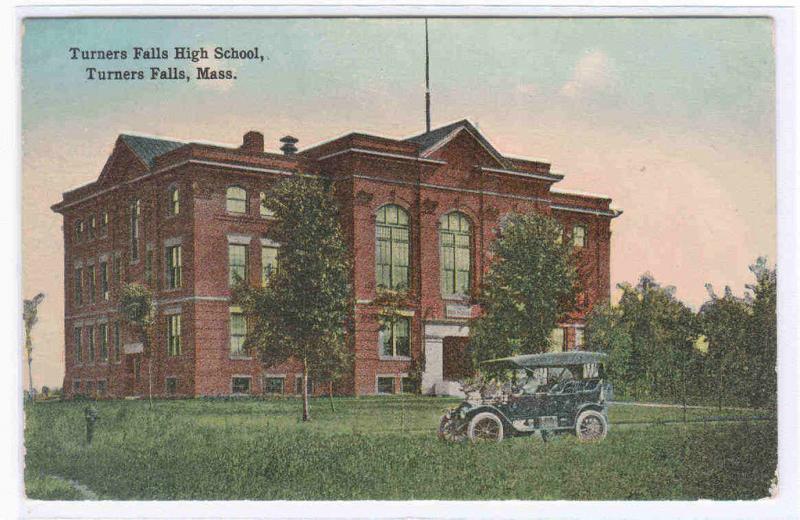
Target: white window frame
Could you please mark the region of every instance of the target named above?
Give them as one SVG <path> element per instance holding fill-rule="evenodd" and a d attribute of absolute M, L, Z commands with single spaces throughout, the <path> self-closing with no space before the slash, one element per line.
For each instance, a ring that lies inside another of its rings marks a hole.
<path fill-rule="evenodd" d="M 231 376 L 230 383 L 230 395 L 235 396 L 249 396 L 253 394 L 252 377 L 251 375 L 241 374 L 235 374 Z M 233 389 L 234 387 L 234 379 L 246 379 L 249 381 L 248 386 L 248 393 L 234 393 Z"/>

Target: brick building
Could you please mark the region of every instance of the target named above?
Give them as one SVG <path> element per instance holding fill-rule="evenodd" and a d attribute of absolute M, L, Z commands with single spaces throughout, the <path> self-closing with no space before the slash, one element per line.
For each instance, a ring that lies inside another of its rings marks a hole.
<path fill-rule="evenodd" d="M 260 203 L 271 184 L 299 172 L 333 179 L 344 234 L 353 254 L 355 299 L 354 371 L 339 385 L 336 392 L 359 395 L 408 391 L 419 382 L 422 393 L 445 393 L 454 391 L 470 317 L 479 311 L 473 299 L 487 265 L 488 250 L 505 213 L 534 211 L 552 215 L 562 223 L 566 237 L 579 249 L 579 272 L 583 289 L 577 307 L 553 333 L 551 349 L 581 348 L 584 317 L 594 304 L 609 299 L 610 221 L 621 213 L 610 208 L 610 198 L 556 190 L 552 186 L 563 178 L 546 163 L 501 155 L 466 119 L 405 140 L 353 133 L 295 153 L 293 138 L 284 139 L 283 153 L 265 153 L 263 135 L 249 131 L 238 148 L 121 134 L 97 181 L 65 193 L 53 210 L 63 215 L 65 254 L 65 393 L 115 397 L 147 395 L 147 365 L 136 333 L 120 321 L 116 309 L 120 288 L 126 282 L 141 281 L 152 288 L 156 307 L 152 376 L 154 395 L 188 396 L 301 392 L 300 367 L 292 363 L 267 368 L 241 350 L 248 323 L 229 298 L 234 272 L 254 284 L 262 283 L 277 266 L 278 245 L 269 236 L 274 219 Z M 384 289 L 403 293 L 402 316 L 388 324 L 376 300 Z M 421 382 L 408 376 L 421 370 Z"/>

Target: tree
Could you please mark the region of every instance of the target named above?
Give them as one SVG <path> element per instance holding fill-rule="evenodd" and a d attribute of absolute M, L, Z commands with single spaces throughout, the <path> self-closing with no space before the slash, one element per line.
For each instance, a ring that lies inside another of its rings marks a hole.
<path fill-rule="evenodd" d="M 353 304 L 349 280 L 351 269 L 348 250 L 342 236 L 337 209 L 329 186 L 322 180 L 298 175 L 277 183 L 265 198 L 265 205 L 274 212 L 276 220 L 271 237 L 281 244 L 278 254 L 278 268 L 264 287 L 251 287 L 241 282 L 235 287 L 234 296 L 253 326 L 247 335 L 244 348 L 260 352 L 262 360 L 271 366 L 294 358 L 303 365 L 303 421 L 311 420 L 308 402 L 308 377 L 320 379 L 340 376 L 343 368 L 350 363 L 350 351 L 346 342 Z"/>
<path fill-rule="evenodd" d="M 31 335 L 33 326 L 38 322 L 38 307 L 45 297 L 44 293 L 38 293 L 34 298 L 24 300 L 23 305 L 23 318 L 25 330 L 25 346 L 26 350 L 29 374 L 29 395 L 32 402 L 34 392 L 32 376 L 32 354 L 33 348 Z"/>
<path fill-rule="evenodd" d="M 756 278 L 756 284 L 747 285 L 747 289 L 752 293 L 752 312 L 749 330 L 751 339 L 747 343 L 750 348 L 748 353 L 753 362 L 753 369 L 751 373 L 754 404 L 776 406 L 777 402 L 777 269 L 768 267 L 766 258 L 761 257 L 749 268 Z"/>
<path fill-rule="evenodd" d="M 559 319 L 574 307 L 577 284 L 577 278 L 572 245 L 561 239 L 562 229 L 556 221 L 546 216 L 532 213 L 510 215 L 505 221 L 500 232 L 491 249 L 493 260 L 485 277 L 478 300 L 483 309 L 483 314 L 472 321 L 468 348 L 469 356 L 474 363 L 493 358 L 525 353 L 538 353 L 546 350 L 550 336 Z"/>
<path fill-rule="evenodd" d="M 124 320 L 138 329 L 142 348 L 142 357 L 148 361 L 148 386 L 149 406 L 152 407 L 152 353 L 150 337 L 152 333 L 152 327 L 154 319 L 154 306 L 152 300 L 152 294 L 149 288 L 136 282 L 123 285 L 119 305 L 119 311 Z"/>

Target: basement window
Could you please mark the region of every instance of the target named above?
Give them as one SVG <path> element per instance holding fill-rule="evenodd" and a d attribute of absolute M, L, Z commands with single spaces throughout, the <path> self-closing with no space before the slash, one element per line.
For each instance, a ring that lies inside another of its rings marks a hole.
<path fill-rule="evenodd" d="M 377 394 L 394 394 L 394 377 L 377 377 Z"/>
<path fill-rule="evenodd" d="M 251 381 L 251 377 L 232 377 L 232 394 L 246 395 L 250 393 Z"/>
<path fill-rule="evenodd" d="M 166 393 L 168 395 L 173 396 L 177 394 L 177 378 L 173 377 L 167 377 L 165 381 Z"/>

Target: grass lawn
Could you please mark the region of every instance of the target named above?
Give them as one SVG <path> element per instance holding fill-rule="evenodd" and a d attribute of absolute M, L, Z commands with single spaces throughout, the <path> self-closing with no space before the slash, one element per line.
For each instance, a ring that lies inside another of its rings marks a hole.
<path fill-rule="evenodd" d="M 94 403 L 100 414 L 92 446 L 85 446 L 84 402 L 42 403 L 26 407 L 26 490 L 31 499 L 80 499 L 80 493 L 58 477 L 78 482 L 103 499 L 135 500 L 206 499 L 296 500 L 419 499 L 689 499 L 693 498 L 752 499 L 766 496 L 778 460 L 775 422 L 684 424 L 614 427 L 615 422 L 681 419 L 681 409 L 611 406 L 611 430 L 605 442 L 581 445 L 572 435 L 559 436 L 544 444 L 538 437 L 514 438 L 497 445 L 452 445 L 439 442 L 434 433 L 442 411 L 457 401 L 437 398 L 335 398 L 336 412 L 331 411 L 327 399 L 312 399 L 312 423 L 299 422 L 301 402 L 297 400 L 206 400 L 156 401 L 150 411 L 146 401 L 109 401 Z M 741 415 L 741 411 L 689 409 L 687 417 Z"/>

